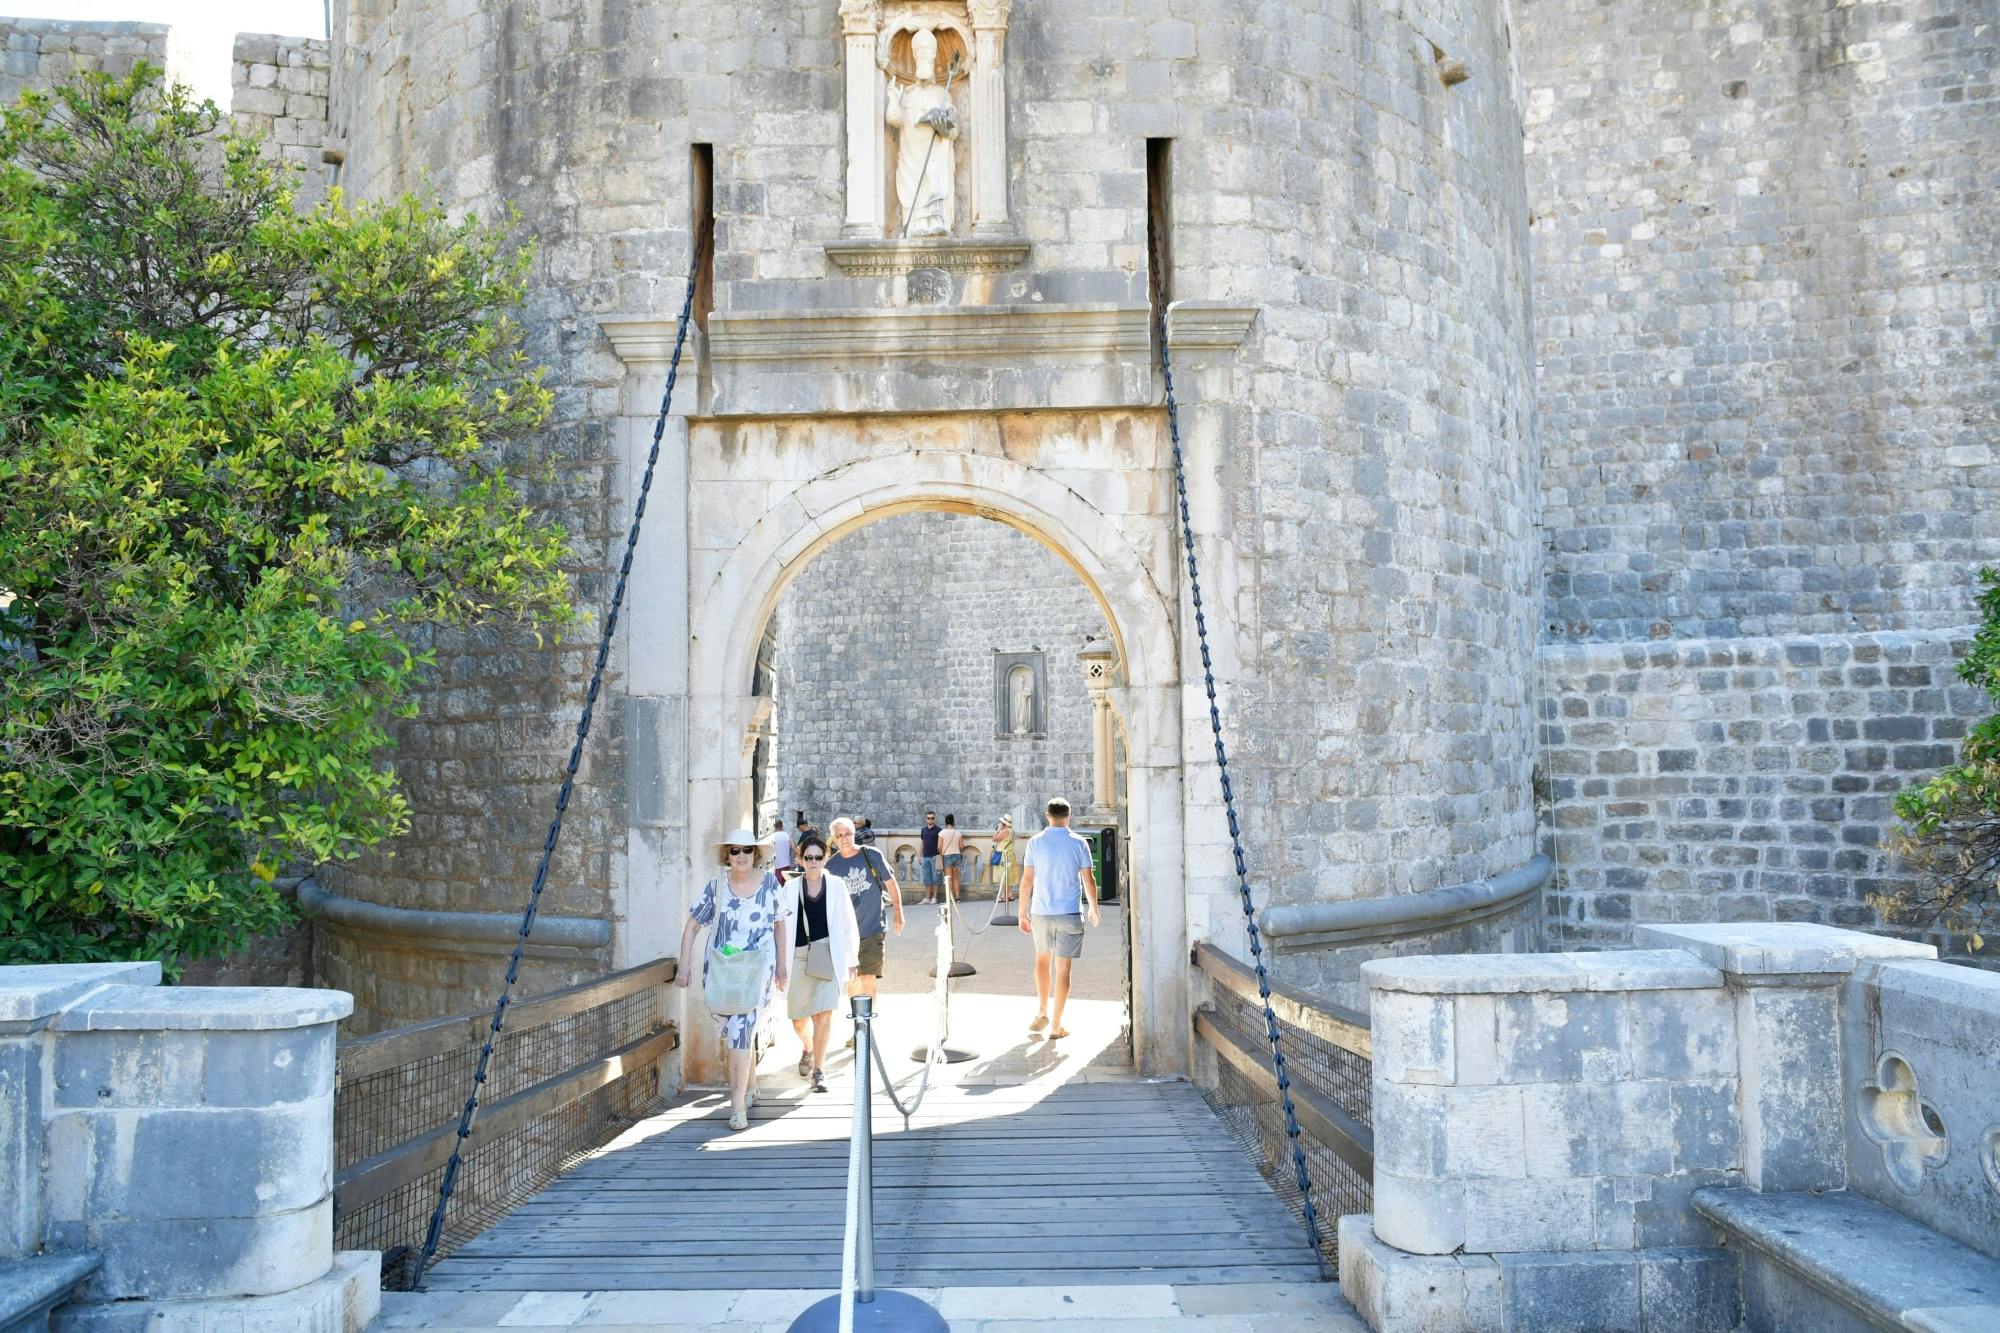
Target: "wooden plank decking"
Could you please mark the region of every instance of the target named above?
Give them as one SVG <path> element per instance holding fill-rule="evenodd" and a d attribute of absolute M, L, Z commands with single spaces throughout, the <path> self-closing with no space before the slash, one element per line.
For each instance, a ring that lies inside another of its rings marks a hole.
<path fill-rule="evenodd" d="M 910 1130 L 879 1093 L 876 1102 L 875 1227 L 878 1283 L 889 1288 L 1312 1281 L 1317 1271 L 1298 1225 L 1191 1086 L 1098 1075 L 1089 1081 L 935 1086 Z M 758 1103 L 748 1133 L 729 1133 L 718 1093 L 692 1094 L 582 1163 L 432 1271 L 433 1290 L 663 1290 L 833 1287 L 839 1283 L 851 1090 L 844 1075 L 822 1096 L 790 1091 Z"/>

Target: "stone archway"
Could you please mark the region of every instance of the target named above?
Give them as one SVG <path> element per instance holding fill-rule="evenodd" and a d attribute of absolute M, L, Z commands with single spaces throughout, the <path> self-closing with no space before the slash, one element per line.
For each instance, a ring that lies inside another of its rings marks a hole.
<path fill-rule="evenodd" d="M 758 643 L 783 590 L 812 557 L 850 531 L 893 514 L 924 510 L 964 513 L 1003 522 L 1040 540 L 1070 565 L 1099 603 L 1113 632 L 1120 667 L 1111 698 L 1123 727 L 1132 879 L 1145 887 L 1133 902 L 1133 1040 L 1139 1067 L 1152 1074 L 1186 1070 L 1187 932 L 1179 675 L 1169 500 L 1157 414 L 1113 412 L 898 418 L 841 417 L 794 421 L 690 422 L 688 459 L 687 817 L 690 884 L 707 871 L 699 859 L 700 831 L 738 824 L 748 810 L 749 775 L 741 757 L 760 702 L 749 692 Z"/>

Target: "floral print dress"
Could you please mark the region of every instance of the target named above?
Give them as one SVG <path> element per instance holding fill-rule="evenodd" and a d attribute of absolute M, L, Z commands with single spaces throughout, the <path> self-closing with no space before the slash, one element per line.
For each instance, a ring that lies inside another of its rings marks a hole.
<path fill-rule="evenodd" d="M 754 894 L 740 898 L 729 889 L 726 874 L 709 880 L 689 914 L 698 925 L 714 927 L 709 947 L 718 950 L 732 945 L 740 950 L 761 952 L 765 958 L 762 997 L 755 1012 L 716 1017 L 721 1034 L 731 1050 L 749 1051 L 764 1008 L 768 1005 L 773 991 L 777 954 L 772 941 L 780 918 L 783 890 L 777 875 L 767 872 Z M 705 983 L 708 954 L 704 949 L 703 960 Z"/>

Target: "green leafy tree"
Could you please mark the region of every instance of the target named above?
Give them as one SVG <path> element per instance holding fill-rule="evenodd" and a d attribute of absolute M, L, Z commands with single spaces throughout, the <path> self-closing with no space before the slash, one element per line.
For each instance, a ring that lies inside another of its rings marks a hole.
<path fill-rule="evenodd" d="M 1982 949 L 2000 911 L 2000 712 L 1973 727 L 1963 740 L 1960 759 L 1926 782 L 1906 788 L 1896 797 L 1896 809 L 1903 822 L 1895 847 L 1918 872 L 1919 880 L 1890 906 L 1965 936 L 1974 951 Z M 1982 621 L 1958 670 L 1962 680 L 1983 689 L 2000 704 L 2000 570 L 1980 571 Z"/>
<path fill-rule="evenodd" d="M 544 631 L 569 616 L 564 534 L 532 513 L 498 462 L 495 443 L 540 424 L 551 400 L 523 359 L 514 322 L 529 260 L 502 230 L 413 199 L 295 211 L 292 175 L 229 130 L 221 113 L 143 67 L 124 80 L 90 74 L 52 93 L 25 95 L 0 128 L 0 963 L 190 957 L 227 951 L 283 923 L 289 910 L 271 883 L 277 866 L 351 857 L 407 827 L 406 804 L 382 755 L 389 716 L 407 712 L 428 656 L 417 647 L 437 628 L 510 620 Z"/>

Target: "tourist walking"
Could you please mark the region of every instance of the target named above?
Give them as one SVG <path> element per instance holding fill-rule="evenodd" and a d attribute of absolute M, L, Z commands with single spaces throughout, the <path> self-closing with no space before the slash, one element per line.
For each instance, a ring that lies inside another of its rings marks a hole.
<path fill-rule="evenodd" d="M 1021 930 L 1034 938 L 1037 1013 L 1029 1026 L 1031 1033 L 1046 1030 L 1050 1040 L 1069 1035 L 1061 1022 L 1069 993 L 1072 964 L 1082 951 L 1086 916 L 1091 928 L 1100 922 L 1089 843 L 1068 827 L 1072 807 L 1059 796 L 1046 803 L 1047 827 L 1029 841 L 1023 860 Z"/>
<path fill-rule="evenodd" d="M 943 882 L 940 861 L 940 849 L 941 833 L 935 812 L 926 810 L 924 814 L 924 825 L 920 832 L 920 849 L 921 881 L 925 890 L 924 905 L 936 904 Z"/>
<path fill-rule="evenodd" d="M 792 949 L 778 946 L 791 938 L 786 889 L 775 874 L 756 865 L 760 842 L 748 827 L 735 829 L 716 845 L 726 870 L 709 880 L 698 895 L 684 927 L 678 958 L 688 961 L 701 930 L 713 928 L 703 964 L 703 995 L 727 1047 L 731 1100 L 730 1129 L 741 1131 L 748 1127 L 748 1111 L 754 1103 L 754 1046 L 758 1023 L 774 989 L 784 990 L 789 980 Z M 676 984 L 684 989 L 692 982 L 692 969 L 684 965 L 677 970 Z"/>
<path fill-rule="evenodd" d="M 849 994 L 876 997 L 883 968 L 887 919 L 898 936 L 904 930 L 905 920 L 900 888 L 885 856 L 875 847 L 863 847 L 856 841 L 854 820 L 842 816 L 831 823 L 835 850 L 826 863 L 827 873 L 841 877 L 848 886 L 858 937 L 856 973 Z M 846 1044 L 853 1046 L 851 1034 Z"/>
<path fill-rule="evenodd" d="M 794 839 L 784 826 L 781 815 L 773 817 L 770 838 L 772 849 L 772 869 L 783 879 L 788 877 L 794 868 Z"/>
<path fill-rule="evenodd" d="M 809 835 L 799 846 L 800 874 L 787 885 L 795 911 L 793 979 L 788 991 L 788 1014 L 803 1046 L 797 1071 L 816 1092 L 825 1092 L 824 1063 L 834 1012 L 857 972 L 859 934 L 847 883 L 840 875 L 826 873 L 827 845 L 815 834 Z"/>
<path fill-rule="evenodd" d="M 962 897 L 962 878 L 964 845 L 961 831 L 956 827 L 954 814 L 946 813 L 939 838 L 940 858 L 947 900 L 955 902 Z"/>
<path fill-rule="evenodd" d="M 1013 896 L 1013 886 L 1020 869 L 1019 847 L 1016 843 L 1011 815 L 1002 814 L 992 836 L 992 850 L 989 858 L 996 889 L 996 904 L 1010 902 Z"/>

